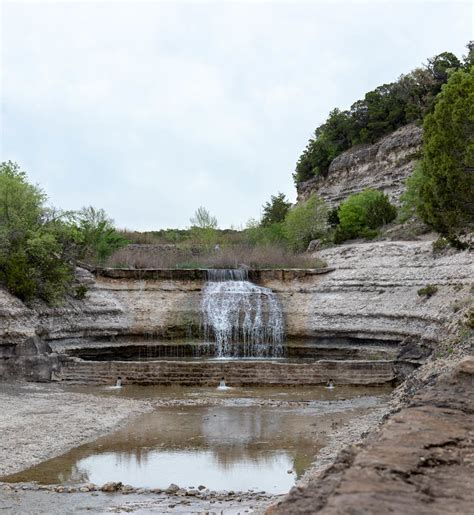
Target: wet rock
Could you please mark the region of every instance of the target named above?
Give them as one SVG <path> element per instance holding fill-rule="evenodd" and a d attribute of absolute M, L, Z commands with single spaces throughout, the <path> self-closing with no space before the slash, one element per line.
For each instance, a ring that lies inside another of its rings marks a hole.
<path fill-rule="evenodd" d="M 120 482 L 108 482 L 101 487 L 101 491 L 106 492 L 115 492 L 120 490 L 122 486 L 122 483 Z"/>

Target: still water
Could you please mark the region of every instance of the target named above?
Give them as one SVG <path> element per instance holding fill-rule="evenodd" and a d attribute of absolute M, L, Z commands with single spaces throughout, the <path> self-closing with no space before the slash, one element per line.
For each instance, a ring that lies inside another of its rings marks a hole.
<path fill-rule="evenodd" d="M 287 492 L 298 478 L 308 469 L 332 430 L 343 428 L 344 424 L 386 401 L 387 388 L 358 388 L 342 387 L 329 390 L 322 388 L 237 388 L 224 391 L 206 388 L 187 388 L 141 387 L 132 386 L 114 390 L 81 387 L 76 389 L 102 395 L 116 395 L 157 400 L 156 409 L 135 419 L 119 430 L 20 473 L 7 477 L 8 481 L 37 481 L 42 484 L 57 484 L 75 485 L 90 482 L 100 485 L 110 481 L 117 481 L 137 487 L 154 488 L 167 488 L 172 482 L 186 488 L 203 485 L 212 490 L 226 490 L 243 491 L 252 489 L 275 494 Z M 204 400 L 216 405 L 195 405 Z M 174 405 L 167 403 L 181 401 Z"/>

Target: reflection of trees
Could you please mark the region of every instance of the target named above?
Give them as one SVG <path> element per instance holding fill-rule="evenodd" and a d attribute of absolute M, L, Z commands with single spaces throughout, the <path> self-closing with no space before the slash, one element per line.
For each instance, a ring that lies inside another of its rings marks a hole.
<path fill-rule="evenodd" d="M 307 467 L 315 453 L 316 445 L 310 434 L 310 420 L 307 413 L 301 410 L 274 408 L 225 406 L 207 407 L 181 407 L 159 410 L 143 416 L 121 429 L 94 442 L 77 448 L 62 456 L 43 463 L 22 474 L 16 474 L 16 481 L 36 480 L 43 483 L 70 483 L 87 482 L 89 467 L 81 466 L 81 460 L 98 455 L 111 454 L 121 467 L 136 465 L 145 468 L 152 461 L 150 453 L 157 453 L 161 451 L 208 451 L 212 453 L 219 469 L 227 469 L 237 463 L 268 464 L 277 454 L 286 453 L 294 462 L 295 471 L 299 474 Z"/>

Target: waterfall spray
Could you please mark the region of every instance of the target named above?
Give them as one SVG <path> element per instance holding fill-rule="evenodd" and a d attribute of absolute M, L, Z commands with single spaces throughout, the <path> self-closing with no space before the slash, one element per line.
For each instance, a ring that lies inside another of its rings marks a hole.
<path fill-rule="evenodd" d="M 202 311 L 205 336 L 208 341 L 212 337 L 215 341 L 217 357 L 279 357 L 283 355 L 284 324 L 281 308 L 276 296 L 271 289 L 258 286 L 248 281 L 248 272 L 242 268 L 237 270 L 208 270 L 206 285 L 203 292 Z"/>

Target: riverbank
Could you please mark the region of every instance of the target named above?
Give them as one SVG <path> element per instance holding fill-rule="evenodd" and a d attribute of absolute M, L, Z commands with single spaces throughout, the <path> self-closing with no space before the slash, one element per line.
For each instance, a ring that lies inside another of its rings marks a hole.
<path fill-rule="evenodd" d="M 393 413 L 378 431 L 373 431 L 370 436 L 362 445 L 349 447 L 339 454 L 334 463 L 319 475 L 296 487 L 278 504 L 271 507 L 266 513 L 273 515 L 319 513 L 327 515 L 356 513 L 375 514 L 392 512 L 417 515 L 452 514 L 471 514 L 474 503 L 474 444 L 472 440 L 474 429 L 474 359 L 471 355 L 457 362 L 446 360 L 439 363 L 430 363 L 411 378 L 394 396 Z"/>
<path fill-rule="evenodd" d="M 232 389 L 224 395 L 214 389 L 193 398 L 172 389 L 156 397 L 153 388 L 130 387 L 121 391 L 83 386 L 68 388 L 58 384 L 2 383 L 0 387 L 0 401 L 5 414 L 0 425 L 3 437 L 0 453 L 2 475 L 21 470 L 68 451 L 105 434 L 117 434 L 116 428 L 128 434 L 156 409 L 164 415 L 174 408 L 181 416 L 184 410 L 210 410 L 213 414 L 217 408 L 228 410 L 250 410 L 294 413 L 307 412 L 313 418 L 307 426 L 296 425 L 288 437 L 301 438 L 299 431 L 305 430 L 314 443 L 315 453 L 323 444 L 322 462 L 330 461 L 342 447 L 358 438 L 385 413 L 388 399 L 385 390 L 363 389 L 354 398 L 347 398 L 346 386 L 338 388 L 334 391 L 322 389 L 322 400 L 315 400 L 311 389 L 303 390 L 288 388 L 285 393 L 272 397 L 273 389 L 260 389 L 257 393 L 247 390 Z M 257 490 L 241 491 L 217 491 L 202 485 L 201 489 L 181 486 L 175 488 L 144 488 L 115 484 L 109 485 L 85 483 L 81 484 L 41 484 L 20 479 L 18 483 L 0 483 L 0 509 L 14 513 L 64 513 L 64 506 L 74 506 L 75 510 L 91 510 L 96 513 L 109 512 L 126 512 L 181 513 L 215 511 L 229 514 L 246 512 L 261 513 L 282 497 Z M 142 390 L 148 398 L 138 398 Z M 218 417 L 215 423 L 220 427 Z"/>
<path fill-rule="evenodd" d="M 66 391 L 56 384 L 13 383 L 0 383 L 0 405 L 1 409 L 0 426 L 1 441 L 0 446 L 0 476 L 16 472 L 61 454 L 72 448 L 93 440 L 117 428 L 135 416 L 154 409 L 149 401 L 111 397 L 104 398 L 93 395 Z"/>

